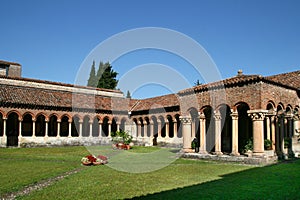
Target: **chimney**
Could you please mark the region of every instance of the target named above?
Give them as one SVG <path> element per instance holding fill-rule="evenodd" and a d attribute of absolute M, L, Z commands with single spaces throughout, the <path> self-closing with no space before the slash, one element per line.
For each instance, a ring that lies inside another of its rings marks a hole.
<path fill-rule="evenodd" d="M 237 76 L 242 76 L 243 75 L 243 71 L 240 69 L 239 71 L 238 69 L 238 73 Z"/>
<path fill-rule="evenodd" d="M 21 65 L 17 63 L 5 61 L 0 60 L 0 75 L 4 76 L 13 77 L 21 77 Z"/>

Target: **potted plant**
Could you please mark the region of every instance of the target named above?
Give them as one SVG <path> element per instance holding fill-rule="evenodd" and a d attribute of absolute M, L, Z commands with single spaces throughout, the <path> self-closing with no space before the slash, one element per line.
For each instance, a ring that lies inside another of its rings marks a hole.
<path fill-rule="evenodd" d="M 271 150 L 272 148 L 272 141 L 268 139 L 265 139 L 264 142 L 264 149 L 267 150 Z"/>
<path fill-rule="evenodd" d="M 128 132 L 122 131 L 117 131 L 111 134 L 112 138 L 112 140 L 114 143 L 113 147 L 120 149 L 130 149 L 130 145 L 129 145 L 132 141 L 132 137 Z"/>
<path fill-rule="evenodd" d="M 251 156 L 252 155 L 253 147 L 253 139 L 251 138 L 246 141 L 246 145 L 244 147 L 244 152 L 247 156 Z"/>

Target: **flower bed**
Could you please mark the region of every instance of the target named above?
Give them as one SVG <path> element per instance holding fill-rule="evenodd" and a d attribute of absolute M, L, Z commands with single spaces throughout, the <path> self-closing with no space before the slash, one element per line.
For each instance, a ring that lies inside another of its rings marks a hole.
<path fill-rule="evenodd" d="M 86 156 L 81 159 L 81 163 L 84 165 L 88 166 L 93 165 L 100 165 L 107 164 L 108 162 L 108 158 L 106 156 L 100 155 L 96 156 L 92 155 L 88 155 Z"/>

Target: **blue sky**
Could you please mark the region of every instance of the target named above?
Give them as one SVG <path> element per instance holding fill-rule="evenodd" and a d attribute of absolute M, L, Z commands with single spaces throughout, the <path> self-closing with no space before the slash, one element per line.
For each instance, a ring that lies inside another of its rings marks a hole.
<path fill-rule="evenodd" d="M 53 0 L 49 1 L 27 0 L 14 0 L 8 1 L 0 0 L 1 5 L 0 20 L 1 29 L 0 38 L 0 59 L 21 63 L 23 67 L 22 73 L 23 77 L 69 83 L 76 83 L 77 74 L 82 63 L 92 50 L 102 42 L 114 35 L 127 30 L 146 27 L 159 27 L 177 31 L 197 41 L 208 53 L 215 63 L 223 79 L 236 75 L 238 69 L 242 69 L 245 74 L 260 74 L 264 76 L 299 70 L 300 62 L 300 1 L 254 0 L 217 0 L 206 0 L 170 1 L 166 0 L 138 1 L 133 0 L 121 1 L 111 1 L 91 0 L 87 1 L 69 0 Z M 118 78 L 122 79 L 127 74 L 140 66 L 152 68 L 149 63 L 154 63 L 153 70 L 158 66 L 165 66 L 164 69 L 173 69 L 170 73 L 166 71 L 166 75 L 160 77 L 158 71 L 147 73 L 145 77 L 140 75 L 136 78 L 144 79 L 154 77 L 167 80 L 170 84 L 155 81 L 126 88 L 126 85 L 119 88 L 125 93 L 128 88 L 134 98 L 142 98 L 165 94 L 191 86 L 199 79 L 204 82 L 199 74 L 187 61 L 171 53 L 153 49 L 134 51 L 122 56 L 112 63 L 114 69 L 120 73 Z M 179 82 L 174 88 L 171 84 L 179 79 L 170 78 L 175 76 L 173 72 L 177 73 L 184 81 Z M 98 60 L 102 60 L 101 55 Z"/>

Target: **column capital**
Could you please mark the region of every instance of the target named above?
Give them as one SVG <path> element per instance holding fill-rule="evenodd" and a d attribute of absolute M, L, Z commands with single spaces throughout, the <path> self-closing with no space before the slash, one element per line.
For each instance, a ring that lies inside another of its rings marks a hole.
<path fill-rule="evenodd" d="M 216 112 L 213 117 L 214 117 L 215 120 L 221 120 L 221 114 L 218 112 Z"/>
<path fill-rule="evenodd" d="M 238 112 L 236 111 L 234 111 L 230 113 L 230 117 L 231 116 L 233 120 L 237 120 L 238 118 Z"/>
<path fill-rule="evenodd" d="M 181 122 L 181 123 L 190 124 L 191 124 L 192 120 L 192 118 L 187 116 L 180 116 L 179 118 Z"/>
<path fill-rule="evenodd" d="M 262 120 L 260 121 L 264 120 L 266 113 L 268 113 L 268 111 L 266 110 L 248 110 L 247 112 L 249 116 L 250 116 L 253 121 L 258 121 Z"/>
<path fill-rule="evenodd" d="M 199 118 L 200 120 L 204 120 L 206 118 L 204 113 L 203 112 L 199 114 Z"/>

